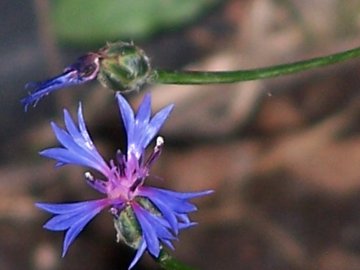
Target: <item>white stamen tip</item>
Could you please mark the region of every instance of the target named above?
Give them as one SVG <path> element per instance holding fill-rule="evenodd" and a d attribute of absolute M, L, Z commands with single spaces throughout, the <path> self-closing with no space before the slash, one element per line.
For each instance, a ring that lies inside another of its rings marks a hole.
<path fill-rule="evenodd" d="M 93 175 L 89 172 L 85 172 L 84 175 L 87 180 L 91 181 L 95 180 L 94 179 Z"/>
<path fill-rule="evenodd" d="M 160 136 L 158 136 L 156 140 L 156 146 L 158 147 L 163 145 L 164 143 L 164 138 Z"/>

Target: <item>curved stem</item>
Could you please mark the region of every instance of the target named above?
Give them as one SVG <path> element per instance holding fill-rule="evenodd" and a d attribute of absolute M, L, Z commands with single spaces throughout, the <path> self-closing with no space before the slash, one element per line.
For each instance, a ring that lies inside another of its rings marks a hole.
<path fill-rule="evenodd" d="M 183 263 L 179 261 L 174 258 L 168 253 L 163 249 L 162 249 L 158 258 L 154 259 L 158 262 L 162 269 L 169 270 L 195 270 L 194 268 L 190 267 Z"/>
<path fill-rule="evenodd" d="M 262 68 L 245 70 L 204 72 L 205 71 L 183 71 L 161 70 L 154 70 L 152 76 L 152 82 L 162 84 L 207 84 L 226 83 L 230 83 L 275 77 L 299 72 L 319 67 L 330 65 L 355 58 L 360 56 L 360 47 L 354 49 L 322 57 L 313 58 L 308 60 L 301 61 Z"/>

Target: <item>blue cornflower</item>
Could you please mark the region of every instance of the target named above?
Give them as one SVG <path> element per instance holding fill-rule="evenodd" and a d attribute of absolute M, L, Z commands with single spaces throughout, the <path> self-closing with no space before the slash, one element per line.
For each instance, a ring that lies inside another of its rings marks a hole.
<path fill-rule="evenodd" d="M 45 81 L 34 83 L 34 82 L 26 84 L 26 88 L 31 88 L 34 90 L 29 95 L 21 100 L 21 102 L 27 111 L 28 106 L 31 105 L 36 106 L 37 102 L 43 97 L 56 90 L 66 87 L 80 84 L 96 79 L 99 72 L 100 63 L 99 62 L 100 55 L 97 53 L 89 53 L 79 58 L 74 64 L 73 64 L 65 68 L 62 74 L 49 79 Z"/>
<path fill-rule="evenodd" d="M 87 183 L 106 197 L 102 199 L 73 203 L 59 204 L 37 203 L 36 206 L 55 215 L 43 226 L 47 229 L 55 231 L 66 231 L 62 256 L 65 255 L 70 245 L 88 222 L 103 209 L 108 208 L 114 217 L 114 224 L 117 231 L 117 240 L 122 240 L 128 245 L 137 250 L 136 254 L 128 269 L 130 269 L 135 265 L 146 250 L 153 256 L 158 258 L 163 245 L 173 249 L 172 241 L 176 239 L 180 230 L 187 228 L 196 224 L 190 221 L 188 214 L 198 209 L 188 200 L 206 195 L 212 192 L 211 190 L 200 192 L 182 193 L 143 185 L 148 176 L 151 165 L 159 158 L 164 142 L 163 137 L 157 137 L 154 150 L 146 157 L 145 150 L 166 120 L 174 106 L 170 105 L 162 109 L 151 118 L 151 100 L 150 95 L 146 95 L 140 106 L 136 117 L 128 102 L 119 93 L 116 96 L 127 135 L 127 152 L 118 151 L 115 160 L 105 161 L 95 147 L 86 128 L 83 117 L 81 104 L 78 110 L 78 127 L 74 122 L 68 111 L 64 109 L 65 130 L 52 123 L 53 130 L 62 147 L 46 149 L 39 154 L 57 160 L 57 166 L 69 164 L 81 165 L 97 171 L 102 175 L 102 179 L 95 178 L 90 172 L 84 173 Z"/>

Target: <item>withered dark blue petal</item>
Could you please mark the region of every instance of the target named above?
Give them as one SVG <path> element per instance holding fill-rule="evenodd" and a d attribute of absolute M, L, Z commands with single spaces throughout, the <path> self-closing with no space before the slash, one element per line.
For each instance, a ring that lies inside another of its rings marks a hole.
<path fill-rule="evenodd" d="M 64 69 L 63 73 L 59 75 L 44 81 L 40 82 L 33 82 L 29 83 L 24 87 L 27 89 L 32 89 L 31 93 L 26 97 L 21 100 L 21 104 L 22 103 L 26 112 L 29 105 L 33 105 L 35 107 L 39 100 L 50 93 L 55 91 L 59 89 L 75 85 L 81 84 L 91 80 L 95 79 L 99 71 L 99 56 L 94 53 L 90 53 L 81 57 L 73 64 Z"/>
<path fill-rule="evenodd" d="M 33 88 L 33 91 L 25 98 L 21 99 L 21 103 L 22 103 L 26 111 L 30 105 L 36 106 L 39 100 L 50 93 L 54 91 L 62 88 L 67 87 L 81 83 L 78 78 L 76 70 L 70 70 L 65 72 L 60 75 L 45 81 L 36 83 L 30 83 L 25 86 L 27 88 Z"/>

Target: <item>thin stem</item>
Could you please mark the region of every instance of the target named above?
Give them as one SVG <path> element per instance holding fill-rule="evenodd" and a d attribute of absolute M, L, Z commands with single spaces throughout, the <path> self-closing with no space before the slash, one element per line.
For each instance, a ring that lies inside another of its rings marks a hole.
<path fill-rule="evenodd" d="M 179 261 L 174 258 L 168 253 L 163 249 L 162 249 L 159 256 L 156 260 L 158 262 L 162 269 L 169 270 L 195 270 L 194 268 L 190 267 L 183 263 Z"/>
<path fill-rule="evenodd" d="M 152 76 L 152 82 L 162 84 L 207 84 L 226 83 L 230 83 L 268 78 L 295 73 L 311 69 L 334 64 L 340 62 L 352 59 L 360 56 L 360 47 L 354 49 L 322 57 L 313 58 L 308 60 L 301 61 L 262 68 L 245 70 L 204 72 L 205 71 L 183 71 L 161 70 L 154 70 Z"/>

